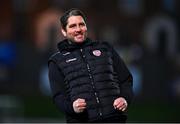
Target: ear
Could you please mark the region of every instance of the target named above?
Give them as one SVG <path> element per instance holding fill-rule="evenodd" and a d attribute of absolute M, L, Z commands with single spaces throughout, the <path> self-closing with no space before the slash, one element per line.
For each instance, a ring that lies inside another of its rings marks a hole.
<path fill-rule="evenodd" d="M 67 34 L 65 30 L 63 29 L 61 29 L 61 31 L 64 37 L 66 37 L 66 33 Z"/>

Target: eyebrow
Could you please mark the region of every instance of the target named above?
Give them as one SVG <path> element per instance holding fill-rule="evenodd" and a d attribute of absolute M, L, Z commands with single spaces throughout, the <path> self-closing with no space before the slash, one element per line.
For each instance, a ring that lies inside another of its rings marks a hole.
<path fill-rule="evenodd" d="M 81 23 L 78 23 L 78 25 L 87 25 L 83 22 L 79 22 Z M 70 24 L 69 27 L 73 27 L 77 25 L 76 24 Z"/>

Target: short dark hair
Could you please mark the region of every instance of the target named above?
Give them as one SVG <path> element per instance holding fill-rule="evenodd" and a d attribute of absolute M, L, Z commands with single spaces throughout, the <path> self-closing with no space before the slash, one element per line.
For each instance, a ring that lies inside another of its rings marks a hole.
<path fill-rule="evenodd" d="M 64 30 L 66 30 L 67 22 L 68 18 L 72 16 L 81 16 L 84 20 L 86 24 L 86 18 L 83 12 L 80 10 L 76 8 L 73 8 L 65 12 L 61 18 L 60 19 L 61 25 Z"/>

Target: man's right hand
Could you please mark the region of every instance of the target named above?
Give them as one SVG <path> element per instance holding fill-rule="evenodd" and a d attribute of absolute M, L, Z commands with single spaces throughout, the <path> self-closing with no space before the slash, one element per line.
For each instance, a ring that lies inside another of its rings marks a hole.
<path fill-rule="evenodd" d="M 78 99 L 73 102 L 73 108 L 76 113 L 80 113 L 83 112 L 86 108 L 86 104 L 85 99 L 78 98 Z"/>

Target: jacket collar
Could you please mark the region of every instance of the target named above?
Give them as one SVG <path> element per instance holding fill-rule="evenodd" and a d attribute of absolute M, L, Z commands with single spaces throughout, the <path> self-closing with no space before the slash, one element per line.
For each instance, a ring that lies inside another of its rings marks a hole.
<path fill-rule="evenodd" d="M 58 43 L 58 47 L 59 51 L 65 51 L 63 50 L 67 51 L 71 51 L 75 49 L 79 49 L 92 44 L 92 40 L 89 38 L 87 38 L 84 42 L 80 43 L 76 43 L 68 40 L 69 39 L 65 39 Z"/>

